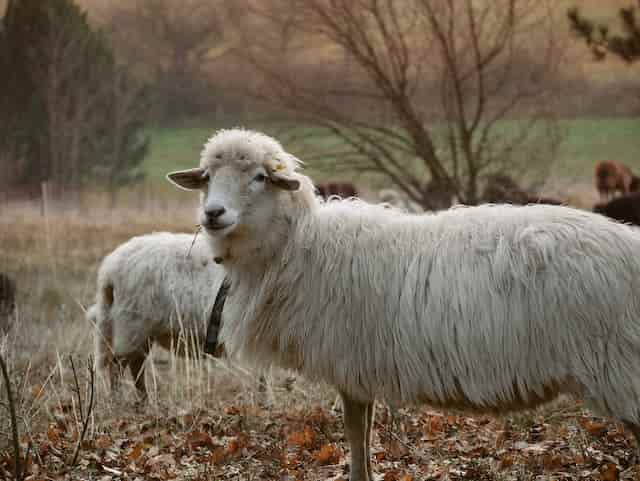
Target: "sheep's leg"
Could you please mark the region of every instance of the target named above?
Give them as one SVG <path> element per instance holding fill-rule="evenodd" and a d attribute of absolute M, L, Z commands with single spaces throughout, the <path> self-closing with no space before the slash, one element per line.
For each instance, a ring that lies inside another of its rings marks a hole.
<path fill-rule="evenodd" d="M 374 402 L 367 404 L 367 418 L 366 441 L 366 450 L 365 452 L 367 469 L 370 480 L 373 481 L 374 478 L 371 463 L 371 455 L 370 451 L 372 432 L 374 422 L 375 414 L 375 403 Z"/>
<path fill-rule="evenodd" d="M 111 390 L 115 393 L 120 393 L 122 386 L 122 379 L 125 374 L 126 370 L 128 366 L 128 357 L 114 357 L 108 364 L 107 366 L 109 370 L 109 375 Z"/>
<path fill-rule="evenodd" d="M 373 411 L 371 403 L 361 403 L 351 399 L 343 393 L 341 393 L 343 401 L 344 421 L 345 433 L 350 445 L 351 454 L 350 475 L 350 481 L 371 481 L 370 473 L 371 473 L 370 459 L 368 458 L 369 448 L 369 441 L 368 436 L 371 432 L 368 428 L 368 418 Z"/>
<path fill-rule="evenodd" d="M 628 421 L 623 421 L 623 423 L 627 429 L 631 431 L 633 434 L 635 438 L 637 446 L 636 449 L 636 461 L 638 460 L 638 456 L 640 456 L 640 427 L 638 424 Z"/>
<path fill-rule="evenodd" d="M 117 359 L 113 359 L 105 364 L 105 370 L 108 374 L 111 392 L 118 393 L 120 390 L 120 380 L 122 373 L 122 368 L 121 363 L 116 360 Z"/>
<path fill-rule="evenodd" d="M 260 374 L 258 381 L 258 391 L 260 392 L 264 392 L 267 390 L 268 384 L 267 386 L 267 381 L 264 375 L 265 374 Z"/>
<path fill-rule="evenodd" d="M 144 364 L 146 357 L 146 351 L 145 353 L 132 355 L 127 360 L 127 364 L 130 370 L 135 383 L 136 388 L 141 399 L 146 399 L 147 395 L 145 383 L 145 375 Z"/>

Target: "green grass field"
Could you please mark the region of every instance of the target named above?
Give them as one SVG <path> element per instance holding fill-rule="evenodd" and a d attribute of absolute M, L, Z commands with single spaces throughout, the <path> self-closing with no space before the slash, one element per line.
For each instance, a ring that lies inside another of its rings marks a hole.
<path fill-rule="evenodd" d="M 625 163 L 635 170 L 640 172 L 640 118 L 612 118 L 610 119 L 582 119 L 563 122 L 563 126 L 566 130 L 566 137 L 561 147 L 555 171 L 560 175 L 585 180 L 591 179 L 594 164 L 598 161 L 607 159 L 618 160 Z"/>
<path fill-rule="evenodd" d="M 565 120 L 559 124 L 564 137 L 553 170 L 556 174 L 570 182 L 591 180 L 594 163 L 607 159 L 618 160 L 627 164 L 633 169 L 640 172 L 640 118 L 603 118 L 599 119 L 587 119 Z M 153 128 L 150 132 L 152 142 L 150 152 L 145 162 L 149 181 L 153 183 L 164 183 L 164 176 L 168 171 L 195 166 L 198 161 L 200 152 L 204 143 L 217 127 L 198 126 L 174 127 Z M 309 162 L 310 175 L 323 176 L 313 168 L 313 162 Z M 246 125 L 251 128 L 262 129 L 263 125 Z M 505 123 L 505 132 L 509 125 Z"/>

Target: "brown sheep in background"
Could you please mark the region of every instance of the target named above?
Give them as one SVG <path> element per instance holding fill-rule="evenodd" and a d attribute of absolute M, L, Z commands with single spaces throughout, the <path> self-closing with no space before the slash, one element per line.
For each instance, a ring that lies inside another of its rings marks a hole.
<path fill-rule="evenodd" d="M 618 197 L 605 203 L 596 204 L 593 209 L 593 212 L 607 216 L 615 220 L 640 226 L 640 192 L 633 193 Z"/>
<path fill-rule="evenodd" d="M 342 198 L 357 197 L 358 193 L 354 184 L 350 182 L 327 182 L 316 185 L 317 194 L 325 200 L 334 195 L 336 195 Z"/>
<path fill-rule="evenodd" d="M 634 176 L 629 168 L 621 162 L 613 161 L 602 161 L 597 164 L 594 171 L 595 185 L 602 200 L 608 200 L 619 192 L 624 195 L 636 190 L 640 187 L 640 179 Z"/>

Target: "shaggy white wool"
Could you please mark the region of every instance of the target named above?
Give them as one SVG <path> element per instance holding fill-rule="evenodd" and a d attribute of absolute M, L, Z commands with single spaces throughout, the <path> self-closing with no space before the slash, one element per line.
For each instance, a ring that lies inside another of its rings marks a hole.
<path fill-rule="evenodd" d="M 146 354 L 151 343 L 157 342 L 166 347 L 184 348 L 184 342 L 193 343 L 193 347 L 200 348 L 205 337 L 208 317 L 216 295 L 224 277 L 224 270 L 215 264 L 205 239 L 199 236 L 191 249 L 194 234 L 155 233 L 133 238 L 118 247 L 103 260 L 98 273 L 98 290 L 96 304 L 87 311 L 87 318 L 97 320 L 96 355 L 99 366 L 103 366 L 114 357 L 123 358 Z"/>
<path fill-rule="evenodd" d="M 601 411 L 629 423 L 640 424 L 640 301 L 637 294 L 640 281 L 640 232 L 591 213 L 552 205 L 459 207 L 432 215 L 414 215 L 356 200 L 321 202 L 315 197 L 311 180 L 295 171 L 299 164 L 270 139 L 262 147 L 262 133 L 224 131 L 210 139 L 198 172 L 176 172 L 169 177 L 186 188 L 197 185 L 203 169 L 210 174 L 203 187 L 203 203 L 230 210 L 223 229 L 207 231 L 214 256 L 220 256 L 232 281 L 219 338 L 230 355 L 263 367 L 271 364 L 298 370 L 310 378 L 330 382 L 350 399 L 367 403 L 378 397 L 397 404 L 418 403 L 500 411 L 534 406 L 564 392 L 585 398 Z M 362 420 L 355 422 L 352 437 L 362 435 Z"/>
<path fill-rule="evenodd" d="M 225 170 L 219 181 L 212 179 L 207 188 L 222 203 L 226 198 L 237 212 L 236 224 L 228 234 L 209 233 L 214 254 L 224 254 L 232 285 L 220 335 L 229 354 L 261 366 L 271 364 L 298 370 L 310 378 L 327 381 L 354 399 L 366 402 L 378 397 L 397 404 L 425 402 L 430 404 L 502 411 L 536 405 L 564 391 L 584 397 L 603 412 L 633 423 L 640 422 L 637 404 L 640 394 L 640 302 L 637 295 L 640 272 L 640 233 L 590 213 L 564 207 L 546 205 L 461 207 L 429 216 L 412 215 L 354 200 L 321 203 L 314 197 L 312 181 L 295 171 L 298 164 L 269 140 L 262 147 L 262 133 L 224 131 L 209 141 L 200 165 L 215 174 L 216 169 Z M 248 178 L 252 170 L 271 162 L 282 163 L 286 172 L 301 182 L 300 190 L 287 192 L 266 188 L 257 195 Z"/>
<path fill-rule="evenodd" d="M 460 208 L 430 216 L 403 215 L 361 202 L 331 202 L 296 218 L 276 257 L 263 264 L 260 272 L 227 267 L 232 275 L 232 291 L 221 334 L 228 353 L 257 364 L 271 363 L 302 371 L 308 378 L 325 380 L 362 402 L 379 397 L 398 404 L 421 402 L 484 409 L 502 410 L 537 404 L 563 391 L 586 396 L 602 411 L 633 422 L 639 422 L 637 404 L 640 394 L 640 305 L 637 294 L 640 275 L 640 235 L 629 228 L 585 212 L 557 206 L 489 206 Z"/>

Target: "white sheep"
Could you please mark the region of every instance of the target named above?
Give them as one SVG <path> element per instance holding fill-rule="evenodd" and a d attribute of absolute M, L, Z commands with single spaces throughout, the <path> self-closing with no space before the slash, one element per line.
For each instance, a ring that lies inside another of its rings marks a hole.
<path fill-rule="evenodd" d="M 168 174 L 169 179 L 185 189 L 202 189 L 202 221 L 215 256 L 221 261 L 231 280 L 230 302 L 225 307 L 220 337 L 229 355 L 262 365 L 273 364 L 298 371 L 310 378 L 332 383 L 343 396 L 345 431 L 351 447 L 351 481 L 372 480 L 369 447 L 375 398 L 381 398 L 395 405 L 419 403 L 501 413 L 536 406 L 565 392 L 585 399 L 599 411 L 623 422 L 640 442 L 640 232 L 588 212 L 551 205 L 459 207 L 428 216 L 412 215 L 354 200 L 322 203 L 314 196 L 311 179 L 295 171 L 300 164 L 273 139 L 254 132 L 236 129 L 217 132 L 205 146 L 199 168 Z"/>
<path fill-rule="evenodd" d="M 405 194 L 390 188 L 386 188 L 378 191 L 378 199 L 381 203 L 385 203 L 394 207 L 405 210 L 410 213 L 419 213 L 424 212 L 424 209 L 417 203 L 412 200 Z"/>
<path fill-rule="evenodd" d="M 130 369 L 140 396 L 146 397 L 144 377 L 144 362 L 154 342 L 182 354 L 186 352 L 197 353 L 204 343 L 207 321 L 217 292 L 224 278 L 224 270 L 213 262 L 211 252 L 204 238 L 198 237 L 192 247 L 193 234 L 155 233 L 132 238 L 118 247 L 102 261 L 98 274 L 96 303 L 87 310 L 87 319 L 96 326 L 95 346 L 97 367 L 108 372 L 113 387 L 117 386 L 119 374 L 115 368 L 117 364 Z"/>

